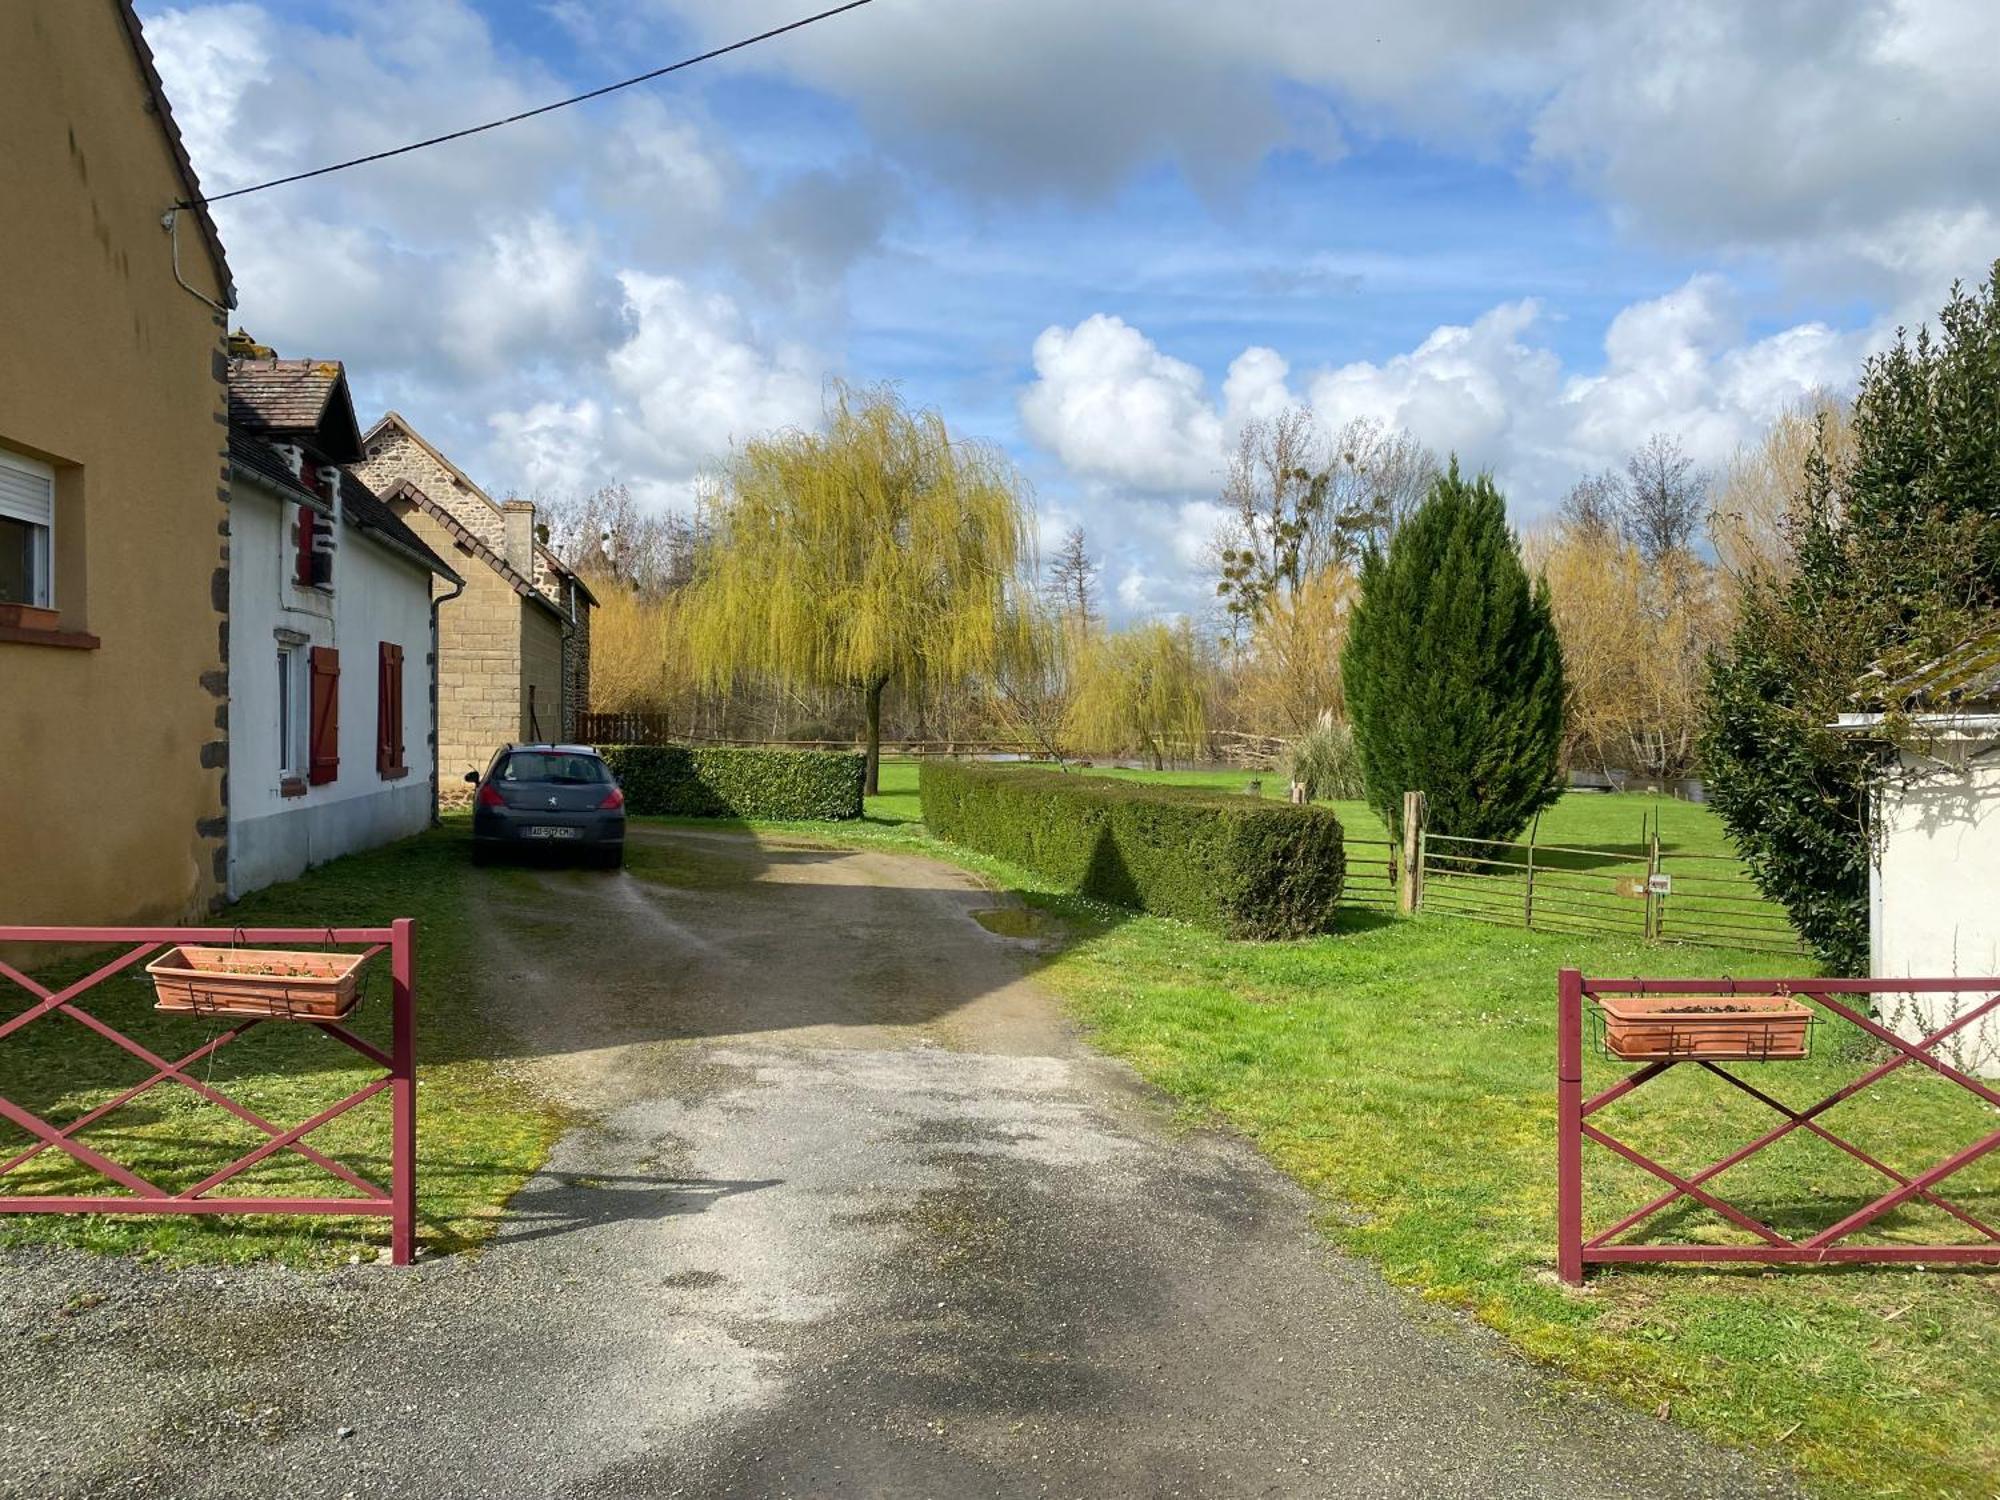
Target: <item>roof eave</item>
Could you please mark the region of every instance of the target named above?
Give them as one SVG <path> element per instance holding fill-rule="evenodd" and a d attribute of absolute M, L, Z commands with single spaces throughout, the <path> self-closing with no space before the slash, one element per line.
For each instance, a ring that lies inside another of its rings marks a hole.
<path fill-rule="evenodd" d="M 119 0 L 116 7 L 140 70 L 153 108 L 186 191 L 183 199 L 169 208 L 194 213 L 222 293 L 221 302 L 232 311 L 237 305 L 236 289 L 221 237 L 207 206 L 206 199 L 175 120 L 167 93 L 132 0 Z"/>
<path fill-rule="evenodd" d="M 332 503 L 299 485 L 285 483 L 231 455 L 230 464 L 232 477 L 239 477 L 273 497 L 305 506 L 330 519 L 333 515 Z"/>

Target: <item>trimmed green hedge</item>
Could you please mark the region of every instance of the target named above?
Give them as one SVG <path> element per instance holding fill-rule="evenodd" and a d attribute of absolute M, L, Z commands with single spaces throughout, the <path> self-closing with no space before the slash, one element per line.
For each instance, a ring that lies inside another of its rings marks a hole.
<path fill-rule="evenodd" d="M 1024 866 L 1070 890 L 1114 903 L 1185 920 L 1232 937 L 1267 939 L 1305 936 L 1329 929 L 1345 878 L 1343 829 L 1330 809 L 1054 771 L 928 761 L 920 769 L 920 795 L 925 825 L 942 838 Z"/>
<path fill-rule="evenodd" d="M 864 760 L 858 753 L 644 745 L 603 746 L 600 750 L 624 790 L 628 811 L 642 815 L 761 818 L 791 820 L 841 820 L 862 816 Z"/>

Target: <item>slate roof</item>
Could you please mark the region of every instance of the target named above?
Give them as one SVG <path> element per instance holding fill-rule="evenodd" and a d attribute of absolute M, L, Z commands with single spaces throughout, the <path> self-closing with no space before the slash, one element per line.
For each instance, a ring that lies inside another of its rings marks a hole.
<path fill-rule="evenodd" d="M 285 493 L 287 497 L 297 503 L 305 504 L 324 514 L 331 510 L 328 500 L 303 485 L 267 443 L 232 426 L 229 432 L 229 451 L 232 464 L 251 472 L 254 476 Z"/>
<path fill-rule="evenodd" d="M 176 123 L 150 47 L 144 39 L 143 27 L 131 0 L 118 0 L 118 12 L 130 41 L 147 92 L 186 192 L 180 207 L 193 214 L 200 227 L 202 238 L 223 289 L 222 302 L 233 308 L 236 303 L 235 288 L 219 233 L 205 204 L 202 189 Z"/>
<path fill-rule="evenodd" d="M 1937 713 L 1990 709 L 2000 705 L 2000 621 L 1966 639 L 1935 660 L 1883 686 L 1875 695 L 1907 711 Z"/>
<path fill-rule="evenodd" d="M 358 462 L 363 455 L 358 427 L 346 386 L 343 367 L 337 360 L 233 358 L 229 361 L 229 423 L 255 435 L 271 437 L 313 438 L 334 463 Z"/>
<path fill-rule="evenodd" d="M 361 531 L 375 533 L 378 538 L 434 573 L 460 583 L 464 580 L 356 476 L 343 470 L 340 485 L 340 505 L 347 521 Z M 300 482 L 266 442 L 232 427 L 229 434 L 229 449 L 232 463 L 294 502 L 309 505 L 323 514 L 330 512 L 329 502 Z"/>

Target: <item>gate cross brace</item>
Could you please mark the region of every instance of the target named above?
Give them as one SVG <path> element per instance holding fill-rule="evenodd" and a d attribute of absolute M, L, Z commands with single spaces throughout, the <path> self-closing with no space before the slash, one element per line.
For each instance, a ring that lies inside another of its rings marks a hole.
<path fill-rule="evenodd" d="M 2000 1095 L 1936 1056 L 1932 1049 L 2000 1004 L 1999 993 L 1918 1042 L 1910 1042 L 1826 994 L 1801 991 L 1895 1049 L 1899 1053 L 1804 1110 L 1795 1110 L 1714 1063 L 1694 1058 L 1700 1066 L 1785 1117 L 1782 1123 L 1685 1179 L 1586 1121 L 1588 1117 L 1662 1074 L 1678 1060 L 1648 1064 L 1583 1104 L 1581 1133 L 1668 1184 L 1669 1190 L 1583 1243 L 1586 1250 L 1599 1250 L 1677 1200 L 1688 1196 L 1776 1247 L 1806 1251 L 1828 1248 L 1915 1196 L 1943 1210 L 1998 1243 L 2000 1232 L 1931 1189 L 1946 1178 L 2000 1146 L 2000 1130 L 1989 1134 L 1915 1177 L 1902 1174 L 1820 1124 L 1816 1117 L 1914 1060 L 1999 1107 Z M 1703 1190 L 1701 1185 L 1802 1127 L 1898 1185 L 1827 1229 L 1801 1241 L 1792 1241 L 1720 1198 Z"/>
<path fill-rule="evenodd" d="M 187 1069 L 254 1029 L 262 1018 L 245 1019 L 176 1061 L 168 1061 L 77 1005 L 75 997 L 161 948 L 161 943 L 145 942 L 60 991 L 51 990 L 2 961 L 0 974 L 29 991 L 40 1001 L 0 1027 L 0 1039 L 49 1014 L 62 1013 L 154 1068 L 152 1076 L 58 1127 L 0 1095 L 0 1115 L 38 1140 L 0 1165 L 0 1178 L 53 1146 L 104 1177 L 149 1199 L 194 1200 L 280 1150 L 290 1150 L 377 1202 L 389 1202 L 389 1191 L 304 1142 L 303 1137 L 390 1086 L 390 1078 L 377 1079 L 294 1128 L 284 1128 L 187 1073 Z M 73 1138 L 80 1132 L 159 1085 L 176 1082 L 271 1138 L 248 1154 L 175 1195 Z M 391 1066 L 389 1055 L 338 1025 L 320 1022 L 318 1027 L 383 1066 Z M 361 954 L 364 961 L 386 950 L 387 944 L 376 944 Z"/>

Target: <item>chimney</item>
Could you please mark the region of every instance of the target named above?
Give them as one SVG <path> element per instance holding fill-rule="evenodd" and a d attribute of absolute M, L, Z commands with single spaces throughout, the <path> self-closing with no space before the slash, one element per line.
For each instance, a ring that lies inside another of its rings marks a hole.
<path fill-rule="evenodd" d="M 502 506 L 504 518 L 505 559 L 511 567 L 532 585 L 535 579 L 534 558 L 535 517 L 536 507 L 531 500 L 509 499 Z"/>

